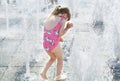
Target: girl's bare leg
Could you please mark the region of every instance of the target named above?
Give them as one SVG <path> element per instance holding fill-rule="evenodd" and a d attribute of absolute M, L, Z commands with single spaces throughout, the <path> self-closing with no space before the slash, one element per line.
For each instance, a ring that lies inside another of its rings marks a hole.
<path fill-rule="evenodd" d="M 61 75 L 61 73 L 63 65 L 63 59 L 62 50 L 59 44 L 54 50 L 55 51 L 53 51 L 57 59 L 57 71 L 56 76 Z"/>
<path fill-rule="evenodd" d="M 57 71 L 55 79 L 56 81 L 61 80 L 63 80 L 67 78 L 67 76 L 62 74 L 60 73 L 62 73 L 63 61 L 63 55 L 62 50 L 60 46 L 61 45 L 59 45 L 55 48 L 54 53 L 57 59 Z"/>
<path fill-rule="evenodd" d="M 53 63 L 56 59 L 56 56 L 51 52 L 47 52 L 47 53 L 50 57 L 49 61 L 47 62 L 43 70 L 40 74 L 43 79 L 48 79 L 46 75 L 48 70 Z"/>

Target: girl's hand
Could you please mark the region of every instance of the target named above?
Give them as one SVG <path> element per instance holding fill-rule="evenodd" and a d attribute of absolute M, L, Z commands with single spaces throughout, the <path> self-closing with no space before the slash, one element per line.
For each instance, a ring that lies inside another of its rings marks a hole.
<path fill-rule="evenodd" d="M 68 22 L 66 27 L 68 28 L 72 28 L 73 27 L 73 23 L 69 22 Z"/>
<path fill-rule="evenodd" d="M 64 41 L 62 37 L 60 37 L 59 40 L 61 42 L 63 42 Z"/>

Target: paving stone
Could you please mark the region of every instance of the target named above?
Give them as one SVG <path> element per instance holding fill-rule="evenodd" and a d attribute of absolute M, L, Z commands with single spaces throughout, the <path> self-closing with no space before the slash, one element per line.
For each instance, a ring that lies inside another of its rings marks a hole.
<path fill-rule="evenodd" d="M 4 74 L 8 67 L 0 67 L 0 81 L 1 81 L 1 79 L 4 75 Z"/>

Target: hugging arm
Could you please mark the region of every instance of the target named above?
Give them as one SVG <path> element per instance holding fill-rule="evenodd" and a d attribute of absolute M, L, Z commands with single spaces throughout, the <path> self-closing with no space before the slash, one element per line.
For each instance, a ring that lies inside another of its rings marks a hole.
<path fill-rule="evenodd" d="M 64 21 L 60 30 L 59 35 L 59 36 L 63 36 L 65 33 L 66 35 L 66 32 L 74 25 L 71 23 L 67 22 L 67 23 L 66 25 L 66 21 Z"/>

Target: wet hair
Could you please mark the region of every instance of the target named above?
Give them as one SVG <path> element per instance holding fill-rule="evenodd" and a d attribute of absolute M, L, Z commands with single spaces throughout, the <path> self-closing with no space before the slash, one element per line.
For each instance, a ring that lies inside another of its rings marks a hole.
<path fill-rule="evenodd" d="M 68 8 L 69 7 L 61 6 L 56 6 L 54 10 L 53 10 L 51 14 L 53 15 L 66 14 L 68 15 L 68 20 L 70 20 L 71 16 L 70 12 Z"/>

